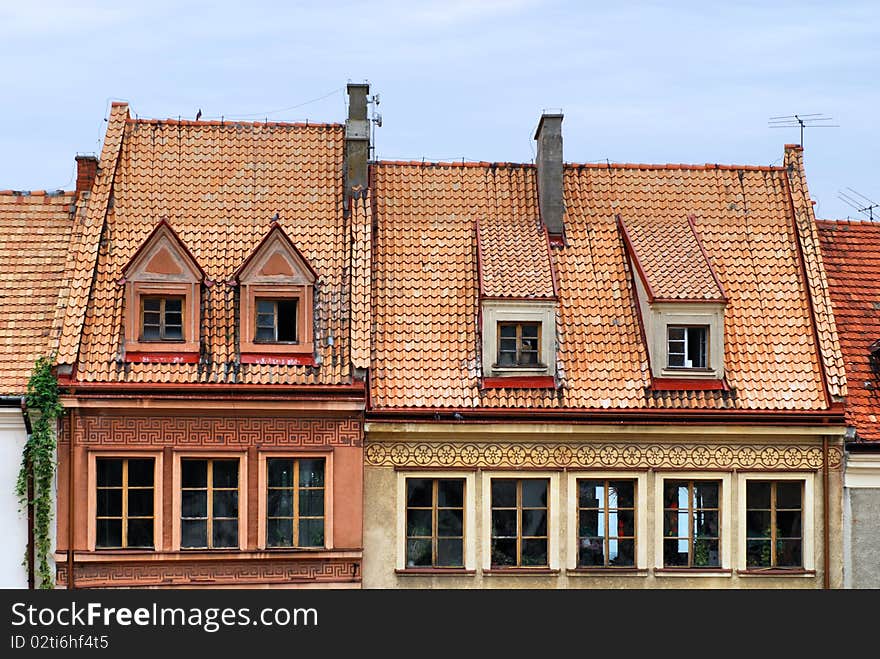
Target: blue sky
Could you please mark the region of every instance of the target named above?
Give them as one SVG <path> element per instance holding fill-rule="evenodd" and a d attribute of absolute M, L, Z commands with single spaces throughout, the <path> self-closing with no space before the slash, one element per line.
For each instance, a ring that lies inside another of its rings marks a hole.
<path fill-rule="evenodd" d="M 345 82 L 368 80 L 379 97 L 383 126 L 376 131 L 376 156 L 385 159 L 531 161 L 534 155 L 533 131 L 543 108 L 562 108 L 565 161 L 780 164 L 785 143 L 799 141 L 797 129 L 768 129 L 769 116 L 826 112 L 841 127 L 806 131 L 804 142 L 808 181 L 820 218 L 861 216 L 837 198 L 848 187 L 880 202 L 876 154 L 880 148 L 880 38 L 880 2 L 583 2 L 524 0 L 322 2 L 198 1 L 109 2 L 102 0 L 1 0 L 0 9 L 0 60 L 5 75 L 0 115 L 0 189 L 70 189 L 74 183 L 74 154 L 100 151 L 110 101 L 125 100 L 139 117 L 193 117 L 200 108 L 204 118 L 336 121 L 345 119 Z"/>

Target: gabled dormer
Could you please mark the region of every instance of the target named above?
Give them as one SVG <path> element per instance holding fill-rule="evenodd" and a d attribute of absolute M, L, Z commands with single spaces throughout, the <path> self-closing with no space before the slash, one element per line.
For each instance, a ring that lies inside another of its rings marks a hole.
<path fill-rule="evenodd" d="M 242 363 L 273 361 L 272 357 L 291 357 L 294 363 L 309 363 L 314 350 L 313 327 L 313 310 L 314 290 L 317 274 L 277 222 L 273 223 L 267 235 L 233 275 L 240 288 L 240 349 Z"/>
<path fill-rule="evenodd" d="M 727 298 L 700 239 L 693 215 L 679 218 L 617 218 L 634 278 L 640 314 L 650 362 L 654 388 L 724 388 L 724 314 Z"/>
<path fill-rule="evenodd" d="M 200 339 L 199 307 L 201 283 L 205 280 L 205 274 L 192 254 L 165 219 L 159 221 L 154 229 L 124 268 L 121 282 L 125 287 L 125 352 L 127 361 L 197 361 Z"/>

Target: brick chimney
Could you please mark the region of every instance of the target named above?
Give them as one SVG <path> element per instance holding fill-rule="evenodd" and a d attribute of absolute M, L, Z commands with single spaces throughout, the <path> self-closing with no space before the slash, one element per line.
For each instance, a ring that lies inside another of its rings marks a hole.
<path fill-rule="evenodd" d="M 84 192 L 89 192 L 93 185 L 97 174 L 98 164 L 98 158 L 93 155 L 79 155 L 75 157 L 77 165 L 76 194 L 78 195 Z"/>
<path fill-rule="evenodd" d="M 537 166 L 538 198 L 541 219 L 553 241 L 560 242 L 564 233 L 563 171 L 563 145 L 561 128 L 563 117 L 561 112 L 553 113 L 543 112 L 534 138 L 537 142 Z"/>
<path fill-rule="evenodd" d="M 345 129 L 345 163 L 344 167 L 345 177 L 344 187 L 345 193 L 345 209 L 348 210 L 353 189 L 359 190 L 366 189 L 368 182 L 368 164 L 370 141 L 370 127 L 367 112 L 367 98 L 369 91 L 369 83 L 349 83 L 347 89 L 349 98 L 348 113 Z"/>

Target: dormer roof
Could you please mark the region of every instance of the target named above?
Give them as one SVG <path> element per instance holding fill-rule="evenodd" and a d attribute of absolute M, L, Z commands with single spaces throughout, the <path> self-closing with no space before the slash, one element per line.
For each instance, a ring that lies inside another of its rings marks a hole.
<path fill-rule="evenodd" d="M 301 253 L 278 222 L 273 222 L 271 228 L 263 239 L 234 273 L 234 279 L 238 282 L 256 281 L 265 283 L 312 284 L 317 280 L 317 274 L 307 260 Z"/>
<path fill-rule="evenodd" d="M 122 272 L 125 279 L 176 281 L 204 281 L 205 273 L 193 255 L 174 230 L 168 221 L 163 218 L 156 225 L 154 229 L 123 268 Z"/>
<path fill-rule="evenodd" d="M 523 218 L 517 217 L 516 208 L 504 209 L 512 212 L 492 212 L 477 221 L 480 295 L 484 299 L 508 299 L 515 300 L 538 299 L 544 300 L 555 299 L 556 291 L 549 251 L 548 237 L 539 217 L 535 216 Z"/>

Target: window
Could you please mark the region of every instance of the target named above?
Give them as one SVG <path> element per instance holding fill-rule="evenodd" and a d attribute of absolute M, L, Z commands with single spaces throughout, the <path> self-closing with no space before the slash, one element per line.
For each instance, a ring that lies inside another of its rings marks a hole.
<path fill-rule="evenodd" d="M 708 326 L 667 326 L 667 359 L 669 368 L 707 368 L 708 350 Z"/>
<path fill-rule="evenodd" d="M 266 460 L 267 468 L 266 547 L 325 547 L 325 460 L 321 458 L 298 459 L 290 458 L 270 458 Z"/>
<path fill-rule="evenodd" d="M 298 298 L 283 300 L 277 300 L 257 299 L 256 304 L 256 327 L 255 336 L 257 342 L 298 343 L 297 323 Z"/>
<path fill-rule="evenodd" d="M 746 568 L 799 568 L 803 566 L 803 483 L 799 481 L 772 481 L 751 480 L 747 481 L 746 503 Z"/>
<path fill-rule="evenodd" d="M 130 548 L 149 549 L 154 548 L 154 458 L 97 458 L 95 462 L 96 476 L 96 504 L 95 547 L 101 549 L 126 549 Z"/>
<path fill-rule="evenodd" d="M 464 568 L 464 503 L 465 479 L 417 478 L 406 478 L 406 567 Z"/>
<path fill-rule="evenodd" d="M 181 547 L 210 549 L 225 548 L 239 548 L 239 459 L 181 459 Z"/>
<path fill-rule="evenodd" d="M 548 495 L 549 481 L 545 479 L 515 479 L 493 478 L 491 484 L 491 567 L 521 567 L 548 566 Z"/>
<path fill-rule="evenodd" d="M 143 296 L 141 300 L 141 327 L 140 340 L 145 341 L 183 341 L 183 297 L 173 297 Z"/>
<path fill-rule="evenodd" d="M 636 480 L 579 479 L 577 483 L 578 501 L 578 567 L 636 567 L 635 503 Z"/>
<path fill-rule="evenodd" d="M 663 567 L 686 567 L 690 568 L 721 567 L 720 536 L 720 481 L 664 480 L 663 487 Z"/>
<path fill-rule="evenodd" d="M 540 367 L 541 323 L 525 323 L 499 322 L 498 327 L 498 344 L 497 365 L 501 367 Z"/>

